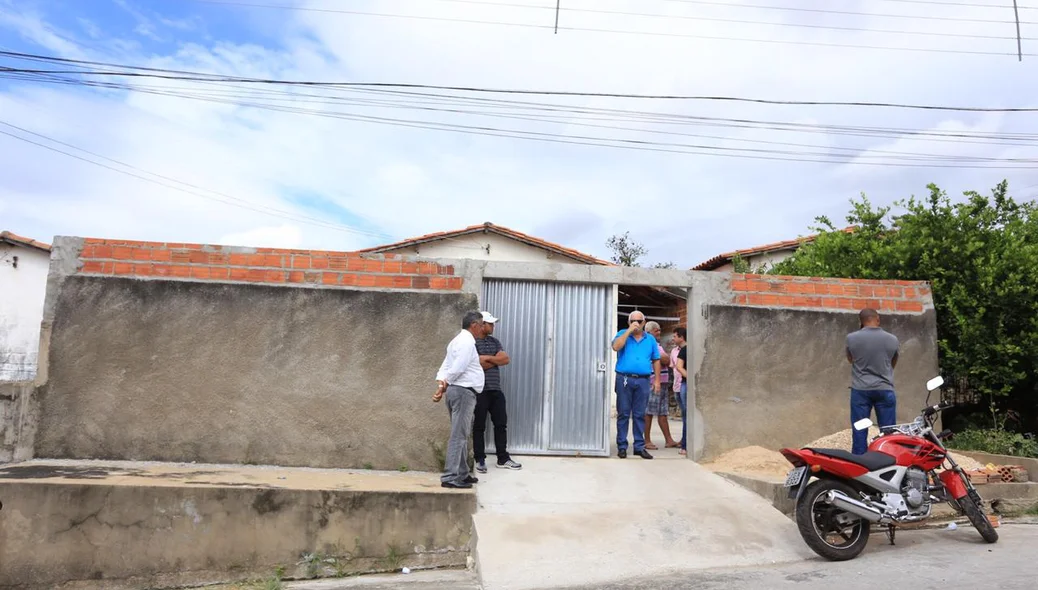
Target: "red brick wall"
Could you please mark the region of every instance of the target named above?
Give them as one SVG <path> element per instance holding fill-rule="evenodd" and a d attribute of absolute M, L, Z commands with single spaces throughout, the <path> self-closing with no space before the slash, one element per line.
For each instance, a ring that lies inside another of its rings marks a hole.
<path fill-rule="evenodd" d="M 279 284 L 410 289 L 461 290 L 464 279 L 454 276 L 454 267 L 428 262 L 409 262 L 398 256 L 362 255 L 355 253 L 326 251 L 228 247 L 196 244 L 146 242 L 87 238 L 79 257 L 81 265 L 77 274 L 145 278 L 166 278 L 207 281 Z"/>
<path fill-rule="evenodd" d="M 869 307 L 882 311 L 920 313 L 932 305 L 930 286 L 925 282 L 882 280 L 839 279 L 807 277 L 731 274 L 732 303 L 750 306 L 809 308 L 836 310 L 858 310 Z"/>

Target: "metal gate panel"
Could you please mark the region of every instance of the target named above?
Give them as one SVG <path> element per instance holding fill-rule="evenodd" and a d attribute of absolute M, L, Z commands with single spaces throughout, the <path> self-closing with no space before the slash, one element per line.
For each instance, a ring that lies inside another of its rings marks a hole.
<path fill-rule="evenodd" d="M 494 333 L 512 359 L 510 364 L 501 370 L 502 388 L 505 394 L 508 417 L 508 447 L 510 452 L 522 453 L 541 452 L 545 449 L 546 430 L 544 426 L 546 373 L 547 367 L 546 343 L 548 339 L 548 310 L 552 285 L 548 283 L 486 280 L 483 289 L 483 308 L 502 319 Z M 492 453 L 494 449 L 492 423 L 488 418 L 486 429 L 487 453 Z"/>
<path fill-rule="evenodd" d="M 608 285 L 556 284 L 554 298 L 552 379 L 548 394 L 550 432 L 548 449 L 591 455 L 608 455 L 607 429 L 608 425 L 610 337 L 611 318 L 613 314 L 612 287 Z"/>

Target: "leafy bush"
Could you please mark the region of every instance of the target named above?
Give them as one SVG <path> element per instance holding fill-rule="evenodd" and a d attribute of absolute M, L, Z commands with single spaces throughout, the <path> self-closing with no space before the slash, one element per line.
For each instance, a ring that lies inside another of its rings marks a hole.
<path fill-rule="evenodd" d="M 993 429 L 972 429 L 956 433 L 947 446 L 953 449 L 1023 457 L 1038 458 L 1038 441 L 1027 438 L 1022 434 Z"/>

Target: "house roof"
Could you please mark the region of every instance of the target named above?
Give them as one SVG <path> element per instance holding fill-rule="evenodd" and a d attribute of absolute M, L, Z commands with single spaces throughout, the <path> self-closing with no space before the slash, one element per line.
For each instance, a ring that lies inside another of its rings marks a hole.
<path fill-rule="evenodd" d="M 693 267 L 692 270 L 703 271 L 712 271 L 728 263 L 737 255 L 745 257 L 774 252 L 798 249 L 803 244 L 812 242 L 819 236 L 817 234 L 763 245 L 718 255 Z M 856 229 L 853 225 L 840 230 L 846 233 L 852 233 Z"/>
<path fill-rule="evenodd" d="M 0 242 L 7 243 L 14 245 L 37 249 L 48 253 L 52 250 L 50 244 L 45 243 L 21 236 L 8 231 L 2 231 L 0 234 Z"/>
<path fill-rule="evenodd" d="M 433 233 L 420 236 L 389 244 L 382 245 L 362 250 L 359 252 L 372 253 L 382 253 L 407 247 L 417 246 L 421 244 L 456 238 L 462 236 L 479 233 L 492 233 L 578 260 L 587 264 L 597 265 L 616 266 L 611 262 L 599 259 L 593 256 L 505 227 L 487 222 L 483 224 L 470 226 L 459 230 Z"/>

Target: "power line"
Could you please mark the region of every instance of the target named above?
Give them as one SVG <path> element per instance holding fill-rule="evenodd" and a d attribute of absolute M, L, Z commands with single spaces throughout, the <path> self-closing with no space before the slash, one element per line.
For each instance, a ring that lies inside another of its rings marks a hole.
<path fill-rule="evenodd" d="M 95 161 L 0 129 L 0 134 L 91 164 L 119 173 L 192 195 L 276 217 L 331 229 L 382 238 L 391 238 L 388 234 L 366 230 L 332 222 L 263 205 L 253 205 L 249 201 L 149 171 L 126 163 L 29 130 L 1 120 L 0 125 L 49 141 L 154 177 L 163 180 L 157 180 Z M 205 194 L 198 191 L 204 191 L 223 198 Z M 183 185 L 186 189 L 175 185 Z"/>
<path fill-rule="evenodd" d="M 945 0 L 873 0 L 879 2 L 887 2 L 908 4 L 927 5 L 955 6 L 962 7 L 975 7 L 987 9 L 1002 8 L 1006 7 L 989 4 L 984 4 L 965 2 L 952 2 Z M 1021 6 L 1020 9 L 1033 10 L 1038 10 L 1038 7 L 1027 7 Z"/>
<path fill-rule="evenodd" d="M 870 160 L 885 156 L 866 154 L 837 154 L 753 148 L 743 148 L 642 140 L 638 139 L 558 134 L 515 129 L 505 129 L 480 125 L 461 125 L 441 122 L 382 117 L 336 112 L 208 98 L 200 98 L 207 101 L 281 112 L 387 125 L 554 143 L 606 147 L 634 150 L 765 160 L 842 164 L 877 165 L 899 167 L 1011 169 L 1035 169 L 1021 164 L 1038 164 L 1037 160 L 1023 159 L 989 159 L 964 156 L 935 157 L 908 155 L 892 160 Z M 1016 164 L 1011 166 L 967 165 L 968 162 Z M 963 162 L 955 164 L 925 163 L 926 158 L 940 162 L 950 162 L 949 158 Z"/>
<path fill-rule="evenodd" d="M 174 70 L 167 70 L 44 56 L 5 51 L 0 51 L 0 56 L 38 60 L 59 63 L 81 64 L 117 68 L 111 71 L 72 71 L 1 68 L 9 73 L 27 73 L 52 75 L 63 74 L 136 77 L 188 81 L 207 81 L 294 86 L 381 88 L 420 89 L 489 94 L 533 95 L 664 100 L 734 102 L 792 106 L 838 106 L 894 108 L 941 111 L 976 112 L 1038 112 L 1037 107 L 1018 107 L 1014 108 L 946 106 L 880 102 L 854 101 L 784 100 L 726 96 L 690 95 L 664 95 L 578 91 L 515 89 L 409 83 L 300 81 L 242 77 Z"/>
<path fill-rule="evenodd" d="M 341 89 L 342 92 L 380 95 L 389 98 L 367 99 L 324 94 L 290 93 L 274 89 L 251 88 L 243 92 L 231 85 L 212 82 L 206 83 L 233 89 L 192 89 L 188 95 L 174 87 L 129 85 L 103 82 L 85 82 L 66 78 L 56 79 L 48 77 L 45 82 L 134 91 L 143 93 L 206 100 L 228 104 L 247 107 L 251 104 L 233 100 L 240 97 L 282 101 L 299 101 L 320 104 L 342 104 L 466 114 L 573 125 L 589 125 L 572 122 L 573 118 L 594 121 L 631 121 L 644 124 L 668 124 L 774 130 L 787 132 L 820 133 L 864 137 L 881 137 L 946 142 L 1020 146 L 1019 142 L 1038 142 L 1038 135 L 1014 133 L 949 132 L 905 129 L 795 123 L 710 117 L 617 109 L 574 107 L 552 103 L 545 103 L 371 89 Z M 705 137 L 711 136 L 689 134 L 651 129 L 643 132 Z M 487 108 L 504 108 L 512 111 L 478 110 Z M 532 115 L 518 116 L 515 112 L 532 111 Z M 470 108 L 445 108 L 454 104 Z M 754 140 L 731 139 L 735 141 L 758 142 Z"/>
<path fill-rule="evenodd" d="M 666 2 L 685 4 L 720 6 L 732 8 L 750 8 L 760 10 L 769 10 L 793 12 L 803 12 L 821 14 L 834 14 L 856 16 L 918 20 L 928 20 L 952 22 L 966 22 L 1000 24 L 1011 24 L 1015 21 L 1007 20 L 998 20 L 967 18 L 944 17 L 929 15 L 913 15 L 878 13 L 868 13 L 838 10 L 811 8 L 775 6 L 748 4 L 735 4 L 710 0 L 660 0 Z M 1021 24 L 1036 24 L 1031 21 Z M 994 6 L 986 6 L 986 8 L 997 8 Z M 204 0 L 208 2 L 213 2 L 216 0 Z M 907 3 L 909 0 L 901 0 Z"/>
<path fill-rule="evenodd" d="M 706 40 L 838 48 L 863 49 L 975 55 L 994 55 L 998 56 L 1017 55 L 1011 52 L 983 51 L 976 50 L 886 46 L 806 41 L 767 39 L 665 32 L 659 31 L 640 31 L 604 28 L 568 26 L 559 25 L 558 30 L 629 35 L 695 39 Z M 554 25 L 473 19 L 401 14 L 338 9 L 277 5 L 247 2 L 212 0 L 192 0 L 196 2 L 220 5 L 326 13 L 429 21 L 514 27 L 548 30 L 555 30 Z M 948 20 L 1005 24 L 1013 21 L 987 21 L 972 19 L 942 19 L 938 17 L 908 17 L 904 18 L 923 18 L 931 20 Z M 864 14 L 862 13 L 845 13 L 817 10 L 821 12 L 832 12 L 838 14 Z M 1038 54 L 1023 54 L 1027 56 L 1038 57 Z M 808 9 L 790 8 L 790 10 L 816 10 Z M 439 0 L 443 1 L 463 1 L 461 0 Z M 463 0 L 470 3 L 476 0 Z M 745 7 L 750 5 L 738 5 Z"/>
<path fill-rule="evenodd" d="M 315 97 L 321 100 L 303 100 L 312 104 L 347 104 L 365 107 L 403 109 L 471 115 L 614 130 L 739 142 L 826 149 L 838 151 L 861 152 L 859 148 L 773 141 L 701 134 L 650 128 L 636 128 L 585 122 L 592 121 L 630 120 L 635 122 L 683 124 L 683 121 L 668 121 L 647 116 L 622 117 L 612 116 L 584 116 L 583 109 L 569 109 L 580 120 L 573 120 L 572 116 L 550 113 L 524 113 L 520 105 L 514 106 L 521 112 L 480 111 L 478 106 L 464 100 L 455 102 L 471 108 L 446 108 L 453 104 L 449 101 L 407 101 L 380 99 L 366 99 L 307 94 L 303 97 Z M 254 94 L 216 90 L 199 90 L 192 93 L 171 92 L 169 88 L 158 87 L 118 86 L 127 90 L 211 101 L 218 100 L 225 103 L 246 106 L 250 104 L 232 100 L 236 98 L 247 98 L 278 101 L 294 101 L 299 95 L 261 90 Z M 758 123 L 762 122 L 715 118 L 691 117 L 686 123 L 716 126 L 762 128 L 784 131 L 803 131 L 797 127 L 745 125 L 739 123 Z M 1001 161 L 993 158 L 966 156 L 938 155 L 878 150 L 867 150 L 872 153 L 944 160 L 958 160 Z M 1019 141 L 1038 142 L 1038 135 L 991 136 L 986 138 L 996 140 L 1005 140 L 1000 144 L 1020 147 Z M 866 128 L 849 128 L 832 127 L 825 131 L 854 136 L 877 136 Z M 984 145 L 1000 145 L 991 141 L 973 142 L 954 139 L 943 133 L 936 133 L 935 141 L 953 141 L 957 143 L 976 143 Z M 897 135 L 923 132 L 912 130 L 898 130 Z M 722 123 L 710 123 L 711 119 Z M 816 131 L 808 127 L 807 131 Z"/>
<path fill-rule="evenodd" d="M 579 8 L 560 6 L 559 10 L 563 12 L 610 15 L 685 20 L 707 22 L 716 22 L 825 30 L 942 37 L 1005 40 L 1015 40 L 1016 36 L 985 35 L 928 31 L 912 31 L 798 23 L 761 21 L 696 15 L 665 14 L 589 8 Z M 218 5 L 318 12 L 326 12 L 350 14 L 359 14 L 363 12 L 340 9 L 292 6 L 233 0 L 192 0 L 199 3 Z M 505 2 L 490 2 L 483 0 L 430 0 L 437 2 L 479 5 L 507 8 L 517 8 L 541 11 L 555 11 L 556 7 Z M 1024 40 L 1038 40 L 1033 38 L 1024 38 Z M 506 23 L 520 25 L 524 23 Z M 737 8 L 741 5 L 730 5 Z M 486 21 L 491 24 L 497 21 Z M 549 28 L 544 25 L 538 28 Z"/>

